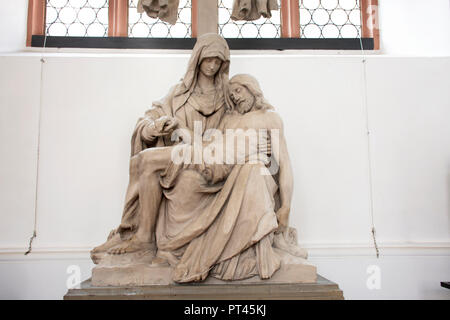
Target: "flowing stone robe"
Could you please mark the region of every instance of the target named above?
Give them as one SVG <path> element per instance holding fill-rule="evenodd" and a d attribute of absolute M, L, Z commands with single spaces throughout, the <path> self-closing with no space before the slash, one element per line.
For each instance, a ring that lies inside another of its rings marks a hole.
<path fill-rule="evenodd" d="M 247 163 L 243 165 L 213 165 L 213 170 L 223 175 L 225 179 L 213 179 L 213 183 L 207 184 L 201 181 L 196 184 L 187 185 L 177 184 L 168 196 L 176 199 L 183 194 L 189 193 L 190 197 L 179 207 L 174 210 L 179 212 L 172 216 L 170 210 L 164 209 L 160 212 L 157 231 L 158 249 L 172 252 L 180 261 L 174 266 L 173 279 L 178 282 L 203 281 L 209 274 L 223 280 L 235 280 L 248 278 L 258 274 L 262 279 L 270 278 L 280 267 L 280 259 L 272 249 L 273 232 L 278 226 L 275 212 L 279 207 L 279 197 L 276 176 L 270 175 L 264 163 L 259 162 L 255 164 Z M 273 129 L 266 124 L 278 125 L 271 120 L 270 113 L 259 115 L 257 123 L 254 116 L 249 117 L 254 119 L 249 123 L 243 120 L 245 116 L 226 115 L 221 123 L 231 122 L 231 128 L 240 128 L 245 130 L 257 125 L 259 129 Z M 195 173 L 185 171 L 184 173 L 191 181 L 195 181 Z M 216 187 L 220 192 L 209 195 Z M 197 214 L 191 213 L 197 210 L 201 211 Z M 185 213 L 181 218 L 179 211 Z"/>
<path fill-rule="evenodd" d="M 258 275 L 262 278 L 270 278 L 280 266 L 279 257 L 273 252 L 271 234 L 278 226 L 274 208 L 274 196 L 278 186 L 270 175 L 261 175 L 260 170 L 266 169 L 263 164 L 255 165 L 246 164 L 244 165 L 235 165 L 223 184 L 215 185 L 207 185 L 203 179 L 197 172 L 190 170 L 183 171 L 181 176 L 186 179 L 179 180 L 174 188 L 169 192 L 164 192 L 168 200 L 165 207 L 161 207 L 157 228 L 157 240 L 158 250 L 169 251 L 180 260 L 174 267 L 173 280 L 179 282 L 204 281 L 212 269 L 211 275 L 224 280 L 234 280 L 243 279 Z M 188 194 L 190 199 L 175 206 L 168 204 L 177 200 L 179 196 Z M 189 184 L 182 183 L 189 180 Z"/>

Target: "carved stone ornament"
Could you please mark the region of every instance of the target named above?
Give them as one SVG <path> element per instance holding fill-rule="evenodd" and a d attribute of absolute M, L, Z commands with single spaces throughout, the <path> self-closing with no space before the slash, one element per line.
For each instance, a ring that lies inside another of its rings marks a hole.
<path fill-rule="evenodd" d="M 179 0 L 139 0 L 137 7 L 138 14 L 145 12 L 149 17 L 153 18 L 157 18 L 172 25 L 176 24 L 178 13 Z"/>
<path fill-rule="evenodd" d="M 239 74 L 229 79 L 230 54 L 227 42 L 218 34 L 206 34 L 198 38 L 182 80 L 172 87 L 164 98 L 154 103 L 137 122 L 131 141 L 129 181 L 121 223 L 109 236 L 106 242 L 91 251 L 92 260 L 98 265 L 93 269 L 92 285 L 107 286 L 164 284 L 208 281 L 272 281 L 293 283 L 316 282 L 316 268 L 306 263 L 307 251 L 298 246 L 296 230 L 288 226 L 293 187 L 292 170 L 285 139 L 282 121 L 272 105 L 267 102 L 256 79 L 248 74 Z"/>
<path fill-rule="evenodd" d="M 279 10 L 277 0 L 234 0 L 232 12 L 231 19 L 236 21 L 240 20 L 247 21 L 251 21 L 256 20 L 262 17 L 267 18 L 272 18 L 271 10 Z"/>

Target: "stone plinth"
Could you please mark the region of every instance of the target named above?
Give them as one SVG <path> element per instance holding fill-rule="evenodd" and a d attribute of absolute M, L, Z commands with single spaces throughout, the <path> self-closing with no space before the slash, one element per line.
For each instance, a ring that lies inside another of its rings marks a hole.
<path fill-rule="evenodd" d="M 107 255 L 101 259 L 101 262 L 93 269 L 91 281 L 92 285 L 97 287 L 116 286 L 140 286 L 163 285 L 174 285 L 172 278 L 172 268 L 166 263 L 160 265 L 152 263 L 152 252 L 145 252 L 126 255 Z M 315 283 L 317 278 L 316 267 L 308 264 L 306 260 L 302 258 L 293 256 L 277 249 L 274 249 L 281 258 L 281 266 L 279 270 L 275 272 L 272 278 L 265 280 L 261 280 L 258 276 L 248 279 L 230 282 L 219 280 L 209 276 L 204 283 L 207 284 L 220 284 L 224 283 L 247 284 L 258 284 L 265 283 L 282 284 L 305 283 Z"/>
<path fill-rule="evenodd" d="M 190 284 L 177 284 L 163 285 L 104 287 L 93 286 L 90 279 L 82 283 L 80 289 L 70 289 L 64 297 L 65 300 L 97 300 L 104 299 L 127 300 L 212 300 L 220 299 L 225 300 L 336 300 L 344 300 L 343 293 L 336 284 L 318 275 L 317 280 L 313 283 L 282 283 L 274 279 L 261 281 L 257 283 L 250 280 L 228 282 L 212 279 L 202 283 Z"/>

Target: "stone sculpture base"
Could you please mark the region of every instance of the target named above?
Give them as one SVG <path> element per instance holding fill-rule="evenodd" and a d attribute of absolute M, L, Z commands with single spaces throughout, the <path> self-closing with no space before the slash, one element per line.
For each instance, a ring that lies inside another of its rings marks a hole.
<path fill-rule="evenodd" d="M 112 267 L 94 267 L 92 275 L 92 285 L 101 287 L 108 286 L 137 286 L 160 285 L 168 285 L 175 284 L 172 280 L 172 268 L 165 266 L 153 266 L 141 264 L 141 265 L 120 266 Z M 207 284 L 230 283 L 240 284 L 245 283 L 257 284 L 264 283 L 313 283 L 317 280 L 316 271 L 316 267 L 306 264 L 299 265 L 284 265 L 276 272 L 272 278 L 266 280 L 262 280 L 256 276 L 249 279 L 234 281 L 223 281 L 210 277 L 203 282 Z"/>
<path fill-rule="evenodd" d="M 257 283 L 253 282 L 248 282 L 236 281 L 229 283 L 217 280 L 213 282 L 206 281 L 202 283 L 180 285 L 176 284 L 172 285 L 159 285 L 143 286 L 101 287 L 93 286 L 90 279 L 83 282 L 80 289 L 70 289 L 64 297 L 65 300 L 103 300 L 107 299 L 122 300 L 212 300 L 220 299 L 221 300 L 344 300 L 343 293 L 339 288 L 338 285 L 322 277 L 319 275 L 314 283 L 277 283 L 274 279 Z"/>
<path fill-rule="evenodd" d="M 152 264 L 153 253 L 149 251 L 147 252 L 122 255 L 110 255 L 106 254 L 100 259 L 100 263 L 93 269 L 91 282 L 93 286 L 99 287 L 114 286 L 138 286 L 161 285 L 174 285 L 172 278 L 172 268 L 166 263 L 159 265 Z M 262 280 L 257 276 L 245 280 L 229 281 L 224 281 L 216 279 L 212 277 L 208 277 L 203 283 L 208 284 L 259 284 L 263 283 L 272 284 L 309 283 L 315 283 L 317 279 L 316 267 L 307 263 L 305 259 L 293 256 L 277 249 L 274 249 L 281 258 L 281 267 L 270 279 Z"/>

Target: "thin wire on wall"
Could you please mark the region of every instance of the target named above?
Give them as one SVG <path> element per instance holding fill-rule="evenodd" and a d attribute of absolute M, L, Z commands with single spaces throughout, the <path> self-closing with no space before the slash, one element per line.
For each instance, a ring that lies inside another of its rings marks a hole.
<path fill-rule="evenodd" d="M 38 126 L 37 149 L 36 151 L 37 155 L 36 176 L 35 185 L 34 214 L 34 220 L 33 233 L 29 240 L 29 244 L 28 249 L 23 255 L 27 255 L 32 252 L 32 247 L 33 241 L 37 236 L 37 224 L 38 202 L 38 192 L 39 178 L 40 156 L 41 129 L 42 112 L 43 100 L 43 83 L 44 65 L 46 61 L 44 57 L 45 50 L 48 33 L 48 28 L 45 28 L 44 43 L 41 51 L 40 66 L 40 94 L 39 105 Z M 48 0 L 46 2 L 47 5 Z"/>
<path fill-rule="evenodd" d="M 360 46 L 361 50 L 362 57 L 363 89 L 362 87 L 365 121 L 367 137 L 367 147 L 368 169 L 368 178 L 369 190 L 368 194 L 370 207 L 371 225 L 371 233 L 375 250 L 376 252 L 376 257 L 379 258 L 379 250 L 376 239 L 376 232 L 374 220 L 374 212 L 373 189 L 373 179 L 372 175 L 373 169 L 372 163 L 371 144 L 370 132 L 369 111 L 368 107 L 367 78 L 367 74 L 366 63 L 367 61 L 362 39 L 362 27 L 359 33 Z M 363 25 L 363 17 L 361 8 L 360 6 L 361 25 Z"/>

